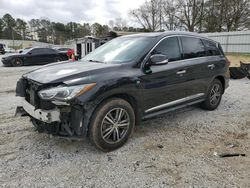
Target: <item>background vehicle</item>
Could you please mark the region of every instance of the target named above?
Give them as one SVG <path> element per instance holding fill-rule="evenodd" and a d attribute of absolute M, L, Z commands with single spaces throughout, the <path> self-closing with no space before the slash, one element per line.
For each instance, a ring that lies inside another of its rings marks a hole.
<path fill-rule="evenodd" d="M 228 71 L 228 62 L 219 44 L 209 39 L 193 33 L 183 32 L 166 32 L 164 33 L 153 33 L 133 35 L 117 38 L 101 46 L 78 62 L 71 64 L 67 63 L 58 65 L 48 66 L 23 75 L 17 84 L 17 95 L 23 97 L 23 106 L 18 108 L 17 111 L 27 113 L 31 118 L 34 125 L 39 131 L 68 136 L 79 136 L 88 135 L 95 146 L 104 151 L 110 151 L 118 148 L 123 145 L 132 133 L 135 125 L 139 124 L 141 120 L 174 110 L 198 103 L 205 109 L 214 111 L 220 103 L 221 97 L 228 85 L 229 76 Z"/>
<path fill-rule="evenodd" d="M 11 48 L 5 48 L 5 53 L 15 53 L 15 49 Z"/>
<path fill-rule="evenodd" d="M 20 53 L 19 53 L 7 56 L 2 58 L 2 61 L 4 65 L 18 66 L 29 65 L 42 65 L 50 63 L 62 61 L 67 60 L 67 56 L 66 53 L 62 53 L 54 49 L 48 48 L 31 48 L 29 49 L 24 50 Z"/>
<path fill-rule="evenodd" d="M 5 54 L 6 53 L 5 50 L 5 44 L 1 44 L 0 42 L 0 54 Z"/>
<path fill-rule="evenodd" d="M 57 50 L 61 52 L 67 53 L 69 49 L 70 50 L 73 50 L 71 48 L 59 47 L 54 47 L 53 49 Z"/>
<path fill-rule="evenodd" d="M 17 52 L 20 53 L 21 53 L 25 50 L 31 49 L 33 47 L 27 47 L 23 49 L 21 49 Z"/>

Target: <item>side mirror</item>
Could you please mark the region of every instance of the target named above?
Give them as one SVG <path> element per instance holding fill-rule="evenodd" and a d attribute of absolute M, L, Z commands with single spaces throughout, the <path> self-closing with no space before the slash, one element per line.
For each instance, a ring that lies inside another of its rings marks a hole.
<path fill-rule="evenodd" d="M 166 55 L 160 54 L 154 54 L 156 55 L 152 55 L 150 58 L 150 65 L 164 65 L 168 63 L 168 59 Z"/>
<path fill-rule="evenodd" d="M 31 53 L 33 52 L 28 52 L 29 55 L 33 54 Z"/>

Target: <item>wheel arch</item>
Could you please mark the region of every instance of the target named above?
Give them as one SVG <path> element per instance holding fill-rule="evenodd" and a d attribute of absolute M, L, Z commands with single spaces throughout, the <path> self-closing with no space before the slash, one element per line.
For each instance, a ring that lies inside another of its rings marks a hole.
<path fill-rule="evenodd" d="M 220 75 L 217 76 L 213 79 L 217 79 L 222 83 L 223 89 L 223 94 L 225 90 L 225 80 L 224 76 Z"/>
<path fill-rule="evenodd" d="M 98 107 L 101 103 L 113 98 L 118 98 L 122 99 L 126 101 L 131 105 L 133 109 L 135 114 L 136 124 L 136 125 L 140 124 L 141 120 L 141 113 L 139 109 L 139 104 L 135 97 L 127 93 L 115 93 L 117 94 L 113 94 L 101 99 L 98 103 Z"/>
<path fill-rule="evenodd" d="M 22 61 L 22 65 L 25 65 L 24 58 L 25 57 L 17 56 L 18 57 L 14 57 L 10 60 L 12 65 L 14 62 L 15 61 L 18 59 L 20 59 Z"/>

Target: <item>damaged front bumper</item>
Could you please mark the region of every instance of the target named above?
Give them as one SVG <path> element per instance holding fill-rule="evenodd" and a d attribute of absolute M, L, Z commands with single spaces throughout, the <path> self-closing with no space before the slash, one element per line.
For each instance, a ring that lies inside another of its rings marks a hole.
<path fill-rule="evenodd" d="M 55 135 L 75 137 L 79 137 L 86 136 L 88 131 L 88 127 L 91 115 L 92 114 L 96 104 L 92 102 L 90 103 L 79 104 L 76 102 L 72 103 L 65 103 L 52 101 L 48 101 L 40 99 L 37 93 L 41 89 L 42 85 L 31 80 L 28 80 L 22 77 L 17 83 L 16 92 L 16 96 L 20 97 L 21 103 L 16 110 L 16 115 L 26 116 L 30 116 L 32 122 L 39 132 L 44 132 Z"/>
<path fill-rule="evenodd" d="M 16 111 L 16 116 L 29 116 L 33 124 L 38 131 L 38 132 L 42 132 L 54 135 L 73 137 L 81 137 L 87 135 L 87 128 L 89 117 L 85 114 L 83 109 L 71 106 L 59 106 L 51 110 L 37 109 L 32 105 L 25 100 L 25 98 L 21 97 L 21 106 L 17 106 Z"/>
<path fill-rule="evenodd" d="M 16 115 L 24 115 L 26 111 L 26 113 L 27 113 L 34 118 L 40 121 L 47 123 L 57 122 L 61 122 L 60 115 L 60 110 L 58 108 L 52 109 L 54 110 L 49 110 L 35 109 L 35 107 L 26 101 L 25 98 L 21 98 L 21 106 L 18 106 L 16 110 Z"/>

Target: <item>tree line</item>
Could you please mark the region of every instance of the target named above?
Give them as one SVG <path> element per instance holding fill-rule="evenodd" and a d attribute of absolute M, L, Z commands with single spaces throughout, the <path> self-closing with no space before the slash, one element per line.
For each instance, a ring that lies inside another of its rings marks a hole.
<path fill-rule="evenodd" d="M 36 19 L 32 19 L 26 22 L 26 21 L 20 18 L 14 18 L 8 13 L 3 16 L 0 20 L 0 39 L 16 39 L 37 40 L 43 42 L 48 42 L 56 44 L 63 44 L 68 40 L 79 38 L 89 35 L 93 35 L 99 37 L 103 37 L 108 36 L 110 31 L 145 32 L 172 30 L 184 30 L 202 32 L 211 32 L 234 31 L 250 29 L 249 0 L 146 0 L 145 3 L 138 8 L 130 11 L 129 15 L 139 24 L 137 28 L 128 26 L 126 19 L 118 18 L 108 21 L 108 25 L 102 25 L 98 23 L 91 24 L 87 23 L 82 23 L 70 22 L 65 24 L 60 22 L 53 22 L 46 18 Z"/>
<path fill-rule="evenodd" d="M 109 35 L 111 30 L 118 31 L 143 32 L 148 30 L 141 28 L 128 27 L 126 22 L 123 18 L 118 18 L 114 20 L 110 20 L 108 25 L 102 25 L 98 23 L 91 24 L 87 23 L 82 24 L 74 22 L 70 22 L 66 24 L 58 22 L 52 22 L 46 18 L 36 19 L 32 19 L 27 22 L 25 20 L 18 18 L 13 18 L 11 14 L 6 13 L 0 20 L 0 39 L 33 40 L 37 40 L 41 42 L 47 42 L 57 44 L 64 44 L 65 41 L 86 36 L 91 35 L 98 37 L 104 37 Z"/>
<path fill-rule="evenodd" d="M 166 30 L 183 30 L 203 32 L 211 32 L 234 31 L 250 29 L 250 22 L 249 7 L 250 5 L 249 0 L 147 0 L 143 5 L 136 9 L 130 11 L 130 15 L 144 28 L 151 31 Z"/>

